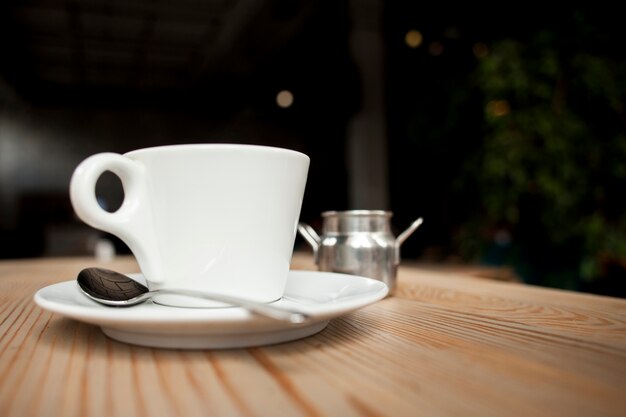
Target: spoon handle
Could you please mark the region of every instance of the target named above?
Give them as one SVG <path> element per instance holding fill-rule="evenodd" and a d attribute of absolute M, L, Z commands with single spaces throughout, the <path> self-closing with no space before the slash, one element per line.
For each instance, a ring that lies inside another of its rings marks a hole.
<path fill-rule="evenodd" d="M 290 310 L 285 310 L 271 305 L 231 296 L 220 294 L 189 290 L 179 289 L 163 289 L 161 290 L 153 290 L 146 294 L 151 296 L 168 294 L 186 296 L 214 301 L 227 304 L 234 306 L 243 308 L 257 315 L 295 324 L 301 324 L 309 320 L 310 316 L 306 313 Z"/>

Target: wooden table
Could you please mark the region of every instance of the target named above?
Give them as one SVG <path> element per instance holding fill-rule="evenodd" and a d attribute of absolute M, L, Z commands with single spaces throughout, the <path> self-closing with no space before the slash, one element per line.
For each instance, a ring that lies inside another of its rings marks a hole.
<path fill-rule="evenodd" d="M 626 416 L 626 300 L 572 293 L 480 279 L 453 272 L 400 268 L 398 294 L 368 307 L 332 321 L 324 331 L 310 338 L 269 347 L 215 351 L 183 351 L 142 348 L 111 341 L 96 328 L 49 313 L 36 306 L 31 297 L 38 288 L 74 277 L 81 268 L 96 264 L 91 259 L 0 261 L 0 416 L 184 416 L 460 416 Z M 124 258 L 104 266 L 128 272 L 137 269 L 133 259 Z"/>

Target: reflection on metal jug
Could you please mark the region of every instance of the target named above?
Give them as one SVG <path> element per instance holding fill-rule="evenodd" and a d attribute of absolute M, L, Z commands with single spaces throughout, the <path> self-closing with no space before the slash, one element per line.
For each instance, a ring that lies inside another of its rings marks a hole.
<path fill-rule="evenodd" d="M 374 278 L 384 282 L 388 285 L 391 295 L 395 288 L 397 267 L 400 262 L 400 246 L 421 224 L 423 220 L 419 218 L 408 228 L 396 238 L 392 235 L 390 221 L 392 213 L 388 211 L 376 210 L 352 210 L 348 211 L 329 211 L 322 213 L 323 223 L 322 237 L 311 226 L 302 222 L 298 226 L 298 230 L 303 237 L 313 248 L 315 260 L 319 270 L 351 274 Z"/>

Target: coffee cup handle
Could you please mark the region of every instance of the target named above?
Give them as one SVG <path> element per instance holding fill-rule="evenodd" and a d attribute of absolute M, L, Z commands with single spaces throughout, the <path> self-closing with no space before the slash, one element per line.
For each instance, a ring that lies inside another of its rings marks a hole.
<path fill-rule="evenodd" d="M 147 196 L 147 186 L 144 166 L 140 163 L 117 153 L 100 153 L 89 157 L 80 163 L 75 169 L 70 182 L 70 197 L 74 210 L 79 218 L 92 227 L 108 232 L 118 237 L 127 244 L 135 256 L 141 269 L 149 283 L 158 283 L 163 281 L 159 272 L 163 270 L 156 264 L 160 258 L 158 251 L 157 241 L 152 230 L 152 217 Z M 119 209 L 114 212 L 109 212 L 103 209 L 99 204 L 96 197 L 96 184 L 101 175 L 109 170 L 120 178 L 124 192 L 124 199 Z"/>

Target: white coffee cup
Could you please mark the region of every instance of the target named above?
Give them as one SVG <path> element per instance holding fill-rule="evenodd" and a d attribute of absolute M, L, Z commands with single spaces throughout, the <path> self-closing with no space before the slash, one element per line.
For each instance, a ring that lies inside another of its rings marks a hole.
<path fill-rule="evenodd" d="M 219 144 L 195 144 L 166 146 L 142 149 L 123 154 L 103 153 L 86 158 L 75 170 L 70 183 L 70 198 L 76 214 L 89 225 L 116 235 L 129 246 L 136 258 L 150 289 L 169 288 L 198 290 L 242 297 L 261 302 L 271 302 L 281 298 L 285 287 L 308 173 L 309 157 L 293 150 L 251 145 Z M 96 200 L 95 189 L 97 180 L 106 171 L 111 171 L 121 179 L 125 195 L 121 207 L 113 213 L 103 210 Z M 189 297 L 160 295 L 154 301 L 167 305 L 191 307 L 216 306 L 212 303 Z"/>

